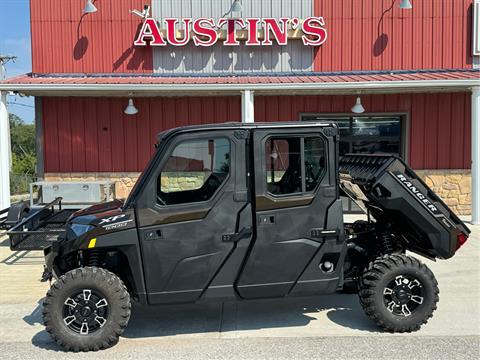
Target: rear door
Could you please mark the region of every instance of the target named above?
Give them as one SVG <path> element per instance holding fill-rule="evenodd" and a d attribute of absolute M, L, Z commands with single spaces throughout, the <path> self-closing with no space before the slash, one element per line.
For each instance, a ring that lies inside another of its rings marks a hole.
<path fill-rule="evenodd" d="M 333 239 L 333 244 L 337 242 L 342 223 L 341 205 L 337 195 L 335 167 L 335 148 L 333 139 L 324 135 L 322 128 L 304 128 L 300 127 L 274 130 L 255 130 L 254 141 L 255 162 L 254 166 L 255 186 L 255 205 L 256 235 L 248 258 L 237 284 L 237 290 L 242 297 L 247 298 L 285 296 L 291 291 L 310 263 L 321 250 L 324 243 L 330 235 Z M 335 202 L 340 210 L 335 226 L 330 226 L 326 219 L 326 214 Z M 316 264 L 308 281 L 321 281 L 326 274 L 319 270 Z"/>
<path fill-rule="evenodd" d="M 176 135 L 167 146 L 145 188 L 137 205 L 137 214 L 148 298 L 150 303 L 167 303 L 190 302 L 197 300 L 208 286 L 222 265 L 233 251 L 235 245 L 231 238 L 239 231 L 237 218 L 242 209 L 247 205 L 245 151 L 245 137 L 240 130 L 217 130 Z"/>

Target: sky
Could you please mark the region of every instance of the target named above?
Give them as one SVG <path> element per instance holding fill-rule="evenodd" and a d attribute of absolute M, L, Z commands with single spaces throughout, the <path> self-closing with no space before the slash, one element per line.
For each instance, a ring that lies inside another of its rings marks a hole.
<path fill-rule="evenodd" d="M 9 62 L 6 66 L 7 78 L 21 74 L 31 72 L 31 58 L 29 0 L 0 0 L 0 54 L 5 55 L 14 55 L 18 57 L 15 63 Z M 12 96 L 8 95 L 9 108 L 9 112 L 17 115 L 22 118 L 25 122 L 30 123 L 34 122 L 34 97 L 28 97 Z"/>

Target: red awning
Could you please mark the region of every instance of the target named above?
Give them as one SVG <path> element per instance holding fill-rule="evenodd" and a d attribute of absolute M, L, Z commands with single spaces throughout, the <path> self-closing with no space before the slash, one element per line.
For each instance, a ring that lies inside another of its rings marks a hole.
<path fill-rule="evenodd" d="M 272 74 L 246 75 L 240 74 L 216 76 L 217 75 L 201 76 L 197 74 L 187 75 L 169 75 L 163 74 L 153 75 L 141 74 L 137 75 L 125 74 L 52 74 L 36 75 L 28 74 L 14 77 L 0 83 L 3 84 L 84 84 L 201 84 L 246 84 L 311 83 L 344 83 L 374 81 L 410 81 L 455 80 L 480 79 L 480 69 L 455 69 L 453 70 L 439 70 L 375 72 L 371 71 L 365 72 L 322 73 L 282 74 Z"/>
<path fill-rule="evenodd" d="M 277 93 L 296 91 L 315 92 L 341 92 L 424 91 L 465 91 L 474 86 L 480 86 L 480 69 L 447 69 L 445 70 L 414 70 L 340 72 L 318 73 L 234 74 L 228 75 L 172 74 L 28 74 L 19 76 L 0 82 L 0 90 L 15 91 L 31 95 L 47 95 L 64 96 L 68 91 L 68 95 L 83 95 L 106 96 L 114 95 L 123 96 L 131 92 L 136 96 L 169 95 L 183 95 L 187 93 L 200 93 L 211 92 L 234 93 L 243 90 L 253 90 L 260 94 Z"/>

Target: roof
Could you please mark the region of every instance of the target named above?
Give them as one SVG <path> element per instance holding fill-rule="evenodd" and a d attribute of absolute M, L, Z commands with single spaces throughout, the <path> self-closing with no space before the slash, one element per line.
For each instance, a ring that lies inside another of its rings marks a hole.
<path fill-rule="evenodd" d="M 73 92 L 94 91 L 120 95 L 125 92 L 146 93 L 150 91 L 159 92 L 183 92 L 187 91 L 196 92 L 216 92 L 250 90 L 267 92 L 271 91 L 312 90 L 340 91 L 344 90 L 419 89 L 434 89 L 449 88 L 466 89 L 470 87 L 480 85 L 480 69 L 434 69 L 429 70 L 360 71 L 319 73 L 315 72 L 290 73 L 228 74 L 93 74 L 27 74 L 11 78 L 0 83 L 0 90 L 17 91 L 27 93 L 37 91 L 68 91 Z"/>
<path fill-rule="evenodd" d="M 169 129 L 161 132 L 157 134 L 157 140 L 160 141 L 166 137 L 176 133 L 217 130 L 242 130 L 265 129 L 299 128 L 312 128 L 316 127 L 320 128 L 331 127 L 337 127 L 336 123 L 325 121 L 310 121 L 306 122 L 292 121 L 285 121 L 281 122 L 261 122 L 247 123 L 237 122 L 217 123 L 197 125 L 190 125 Z"/>

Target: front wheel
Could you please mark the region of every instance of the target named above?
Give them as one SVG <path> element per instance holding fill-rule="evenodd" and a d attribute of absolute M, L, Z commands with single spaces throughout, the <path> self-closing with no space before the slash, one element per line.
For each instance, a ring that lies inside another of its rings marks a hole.
<path fill-rule="evenodd" d="M 383 329 L 392 332 L 410 332 L 420 329 L 421 325 L 426 323 L 436 309 L 439 298 L 438 284 L 433 274 L 429 268 L 418 260 L 412 257 L 404 255 L 391 254 L 380 257 L 371 262 L 361 277 L 359 294 L 360 302 L 367 316 Z"/>
<path fill-rule="evenodd" d="M 43 306 L 43 319 L 47 331 L 57 343 L 68 350 L 79 351 L 95 351 L 110 347 L 116 343 L 119 337 L 127 326 L 131 311 L 130 297 L 122 281 L 114 274 L 102 268 L 86 267 L 72 270 L 59 278 L 52 286 L 46 296 Z"/>

